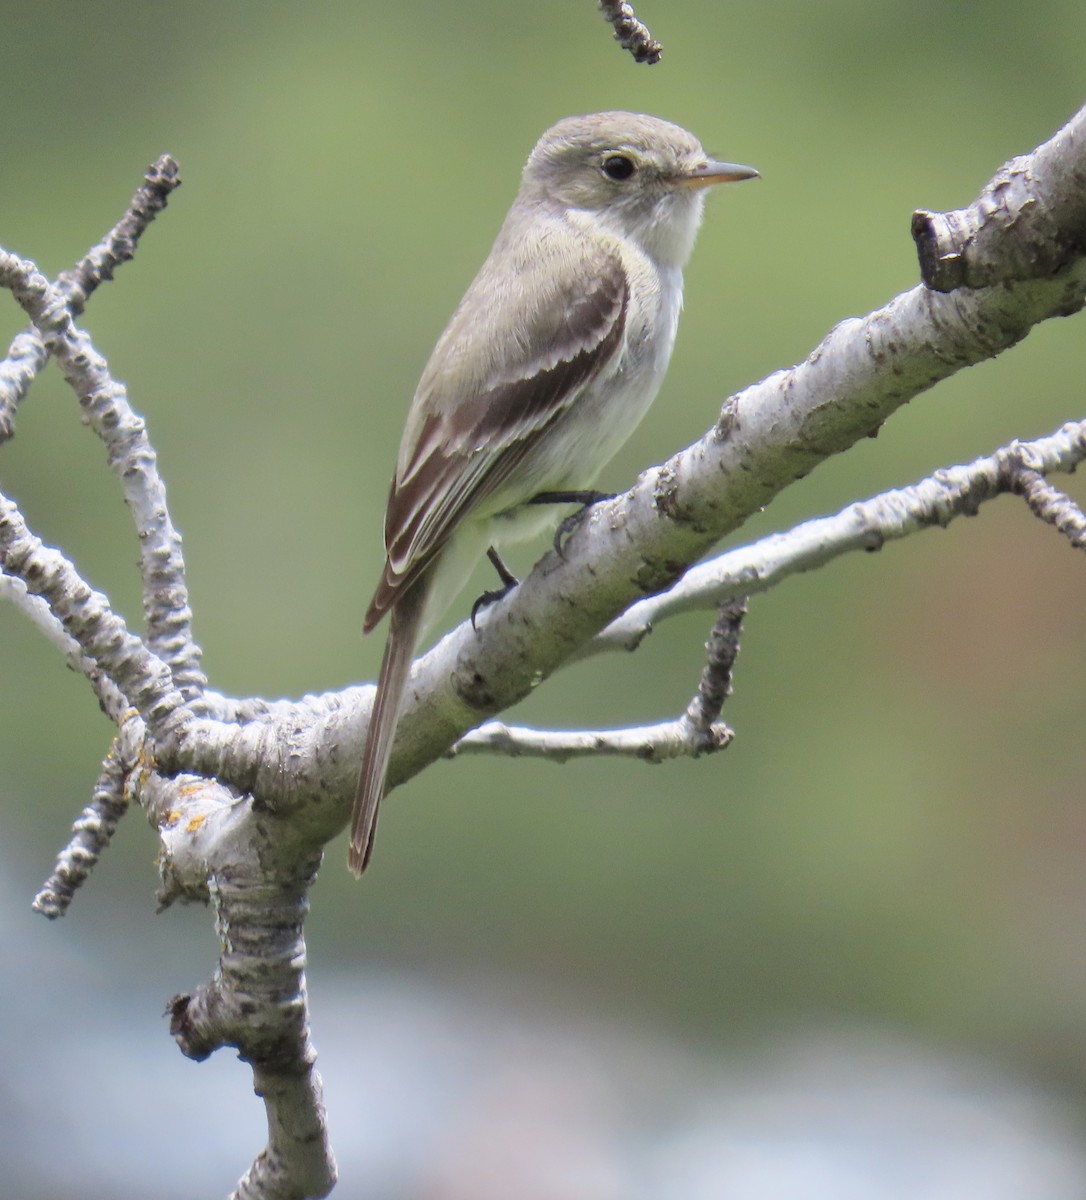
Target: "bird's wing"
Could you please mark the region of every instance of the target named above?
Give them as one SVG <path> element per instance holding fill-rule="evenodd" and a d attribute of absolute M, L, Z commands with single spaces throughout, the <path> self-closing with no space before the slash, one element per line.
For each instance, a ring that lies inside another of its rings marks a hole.
<path fill-rule="evenodd" d="M 507 256 L 500 280 L 487 261 L 440 339 L 416 393 L 389 497 L 385 528 L 387 562 L 363 626 L 372 630 L 403 589 L 410 587 L 472 510 L 500 489 L 531 447 L 621 351 L 630 286 L 622 260 L 613 249 L 585 239 L 566 242 L 559 257 L 523 238 L 512 257 L 515 268 L 510 281 Z M 480 318 L 479 294 L 492 299 L 491 309 Z"/>

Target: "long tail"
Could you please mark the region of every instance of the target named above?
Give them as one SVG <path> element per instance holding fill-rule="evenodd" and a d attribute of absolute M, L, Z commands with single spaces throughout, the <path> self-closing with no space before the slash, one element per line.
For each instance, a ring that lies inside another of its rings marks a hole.
<path fill-rule="evenodd" d="M 353 807 L 349 862 L 350 870 L 359 877 L 366 868 L 372 855 L 379 805 L 384 794 L 386 776 L 409 670 L 420 634 L 430 580 L 427 572 L 397 600 L 390 612 L 390 627 L 370 718 L 368 734 Z"/>

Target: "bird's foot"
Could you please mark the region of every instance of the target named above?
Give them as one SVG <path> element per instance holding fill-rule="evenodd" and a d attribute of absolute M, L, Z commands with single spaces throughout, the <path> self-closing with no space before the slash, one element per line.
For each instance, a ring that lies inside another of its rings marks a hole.
<path fill-rule="evenodd" d="M 554 548 L 560 557 L 564 557 L 564 541 L 583 521 L 592 507 L 602 501 L 614 499 L 616 494 L 592 490 L 577 490 L 575 491 L 564 491 L 542 492 L 531 498 L 527 503 L 536 504 L 579 504 L 580 508 L 562 520 L 556 530 L 553 542 Z"/>
<path fill-rule="evenodd" d="M 474 630 L 477 630 L 476 621 L 477 615 L 481 610 L 502 599 L 519 584 L 519 580 L 506 566 L 494 547 L 488 547 L 487 556 L 497 572 L 501 581 L 502 587 L 486 591 L 477 598 L 472 606 L 470 619 Z"/>

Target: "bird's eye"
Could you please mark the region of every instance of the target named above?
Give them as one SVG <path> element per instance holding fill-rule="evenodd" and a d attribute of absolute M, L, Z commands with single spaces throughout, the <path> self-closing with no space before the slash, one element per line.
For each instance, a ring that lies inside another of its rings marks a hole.
<path fill-rule="evenodd" d="M 636 168 L 634 163 L 629 157 L 619 154 L 613 154 L 604 159 L 602 163 L 602 170 L 607 177 L 614 181 L 623 181 L 629 179 L 635 172 Z"/>

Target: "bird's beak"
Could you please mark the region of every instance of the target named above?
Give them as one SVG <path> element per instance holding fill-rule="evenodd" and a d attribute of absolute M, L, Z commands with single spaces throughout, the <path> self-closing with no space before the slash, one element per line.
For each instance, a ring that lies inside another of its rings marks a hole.
<path fill-rule="evenodd" d="M 754 167 L 713 160 L 708 160 L 687 171 L 673 177 L 673 182 L 683 187 L 700 188 L 722 183 L 740 181 L 759 177 L 760 173 Z"/>

